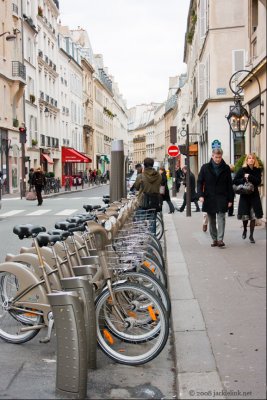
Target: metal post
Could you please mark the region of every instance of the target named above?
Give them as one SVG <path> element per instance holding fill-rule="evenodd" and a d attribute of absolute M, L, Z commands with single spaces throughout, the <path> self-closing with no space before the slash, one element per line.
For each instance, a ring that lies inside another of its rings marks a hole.
<path fill-rule="evenodd" d="M 172 196 L 175 197 L 176 197 L 176 186 L 175 169 L 175 163 L 176 165 L 175 157 L 172 157 Z"/>
<path fill-rule="evenodd" d="M 186 149 L 187 163 L 186 182 L 186 215 L 187 217 L 191 217 L 191 196 L 190 177 L 190 160 L 189 141 L 189 126 L 187 123 L 186 128 Z"/>
<path fill-rule="evenodd" d="M 125 179 L 124 156 L 124 151 L 123 140 L 114 140 L 111 145 L 111 162 L 110 185 L 110 202 L 121 200 L 120 199 L 126 196 L 125 189 Z"/>

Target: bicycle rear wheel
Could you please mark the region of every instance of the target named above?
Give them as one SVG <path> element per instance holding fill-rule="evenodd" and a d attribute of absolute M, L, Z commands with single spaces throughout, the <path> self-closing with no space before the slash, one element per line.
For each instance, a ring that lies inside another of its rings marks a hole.
<path fill-rule="evenodd" d="M 14 275 L 8 272 L 2 272 L 0 275 L 0 337 L 7 342 L 15 344 L 20 344 L 28 341 L 37 335 L 40 329 L 30 330 L 22 333 L 20 329 L 26 326 L 38 325 L 43 323 L 43 319 L 41 315 L 35 314 L 35 310 L 27 309 L 16 310 L 14 307 L 13 300 L 16 296 L 19 289 L 19 279 Z"/>
<path fill-rule="evenodd" d="M 112 290 L 117 302 L 115 307 L 108 289 L 104 290 L 96 300 L 96 310 L 97 334 L 98 342 L 102 350 L 112 359 L 119 363 L 129 365 L 138 365 L 146 363 L 153 359 L 161 352 L 165 345 L 168 338 L 169 330 L 168 318 L 165 308 L 159 299 L 149 290 L 135 284 L 128 282 L 112 286 Z M 118 315 L 121 314 L 122 318 Z"/>

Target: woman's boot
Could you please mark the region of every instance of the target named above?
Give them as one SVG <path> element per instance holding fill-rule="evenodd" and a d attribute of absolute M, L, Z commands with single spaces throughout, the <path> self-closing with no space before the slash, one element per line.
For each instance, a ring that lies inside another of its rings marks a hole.
<path fill-rule="evenodd" d="M 246 239 L 247 233 L 247 229 L 248 221 L 243 221 L 243 229 L 242 238 L 245 239 Z"/>
<path fill-rule="evenodd" d="M 250 243 L 255 243 L 255 241 L 253 236 L 255 225 L 256 220 L 255 222 L 255 220 L 251 220 L 250 223 L 250 235 L 249 237 Z"/>

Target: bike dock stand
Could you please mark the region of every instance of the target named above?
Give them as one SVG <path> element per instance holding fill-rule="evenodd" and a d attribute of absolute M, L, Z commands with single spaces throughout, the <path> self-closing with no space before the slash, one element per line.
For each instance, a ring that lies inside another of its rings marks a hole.
<path fill-rule="evenodd" d="M 87 391 L 87 347 L 83 308 L 82 304 L 76 292 L 59 292 L 57 293 L 51 293 L 47 295 L 52 309 L 56 331 L 57 343 L 57 361 L 56 384 L 56 393 L 61 397 L 75 399 L 85 399 Z"/>
<path fill-rule="evenodd" d="M 75 290 L 78 294 L 79 298 L 81 298 L 83 305 L 85 326 L 87 343 L 87 353 L 88 369 L 96 369 L 97 340 L 96 335 L 96 322 L 94 300 L 94 293 L 92 284 L 90 284 L 86 276 L 78 276 L 76 277 L 65 278 L 61 280 L 62 289 L 67 290 Z"/>

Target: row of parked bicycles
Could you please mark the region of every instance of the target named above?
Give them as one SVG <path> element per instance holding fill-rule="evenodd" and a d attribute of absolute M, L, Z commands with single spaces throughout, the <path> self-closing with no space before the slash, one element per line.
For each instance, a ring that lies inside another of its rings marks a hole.
<path fill-rule="evenodd" d="M 41 338 L 40 342 L 49 342 L 54 323 L 53 315 L 48 296 L 66 289 L 64 281 L 72 277 L 83 276 L 93 288 L 94 303 L 91 309 L 88 333 L 92 350 L 98 344 L 104 353 L 116 362 L 128 365 L 139 365 L 151 361 L 163 350 L 169 336 L 169 320 L 171 305 L 167 289 L 167 282 L 162 245 L 159 239 L 163 233 L 163 223 L 161 215 L 151 210 L 138 210 L 137 198 L 133 197 L 102 206 L 84 205 L 84 211 L 63 221 L 58 221 L 52 229 L 47 230 L 44 226 L 26 224 L 14 226 L 13 232 L 21 239 L 32 238 L 32 247 L 21 247 L 19 255 L 8 254 L 5 261 L 0 266 L 0 338 L 9 343 L 22 344 L 32 339 L 41 331 L 46 330 L 46 336 Z M 109 197 L 105 196 L 105 203 L 109 203 Z M 152 232 L 156 223 L 156 235 Z"/>

